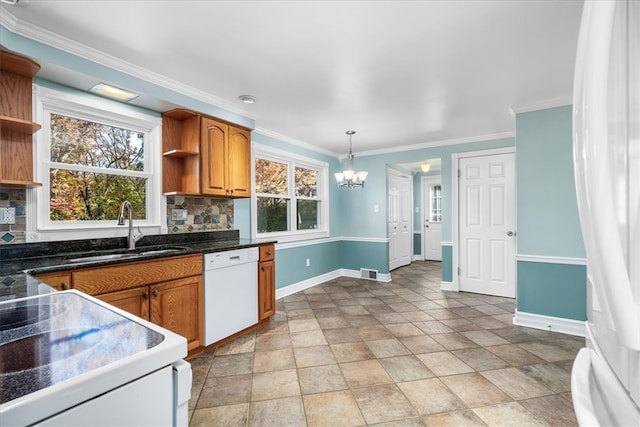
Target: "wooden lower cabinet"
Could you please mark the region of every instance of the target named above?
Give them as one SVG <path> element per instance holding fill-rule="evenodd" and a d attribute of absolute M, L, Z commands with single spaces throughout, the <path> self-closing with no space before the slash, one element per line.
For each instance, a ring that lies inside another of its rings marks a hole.
<path fill-rule="evenodd" d="M 71 289 L 71 273 L 67 272 L 54 272 L 50 273 L 43 273 L 35 275 L 36 278 L 59 291 Z"/>
<path fill-rule="evenodd" d="M 189 352 L 203 346 L 204 306 L 202 268 L 202 254 L 186 256 L 167 258 L 152 261 L 134 262 L 109 266 L 76 270 L 72 272 L 73 287 L 121 309 L 165 328 L 186 338 Z"/>
<path fill-rule="evenodd" d="M 202 276 L 194 276 L 188 278 L 175 280 L 168 282 L 154 285 L 149 287 L 150 295 L 150 318 L 152 322 L 183 336 L 188 340 L 188 351 L 202 346 L 201 336 L 203 335 L 203 321 L 196 321 L 202 317 L 193 314 L 201 312 L 203 302 L 200 292 L 202 288 Z"/>
<path fill-rule="evenodd" d="M 149 315 L 150 310 L 149 305 L 149 285 L 136 288 L 96 295 L 97 298 L 114 306 L 146 320 L 150 320 Z"/>
<path fill-rule="evenodd" d="M 276 312 L 275 285 L 275 262 L 272 260 L 268 261 L 260 262 L 258 266 L 258 291 L 259 313 L 259 320 L 263 320 L 275 314 Z"/>

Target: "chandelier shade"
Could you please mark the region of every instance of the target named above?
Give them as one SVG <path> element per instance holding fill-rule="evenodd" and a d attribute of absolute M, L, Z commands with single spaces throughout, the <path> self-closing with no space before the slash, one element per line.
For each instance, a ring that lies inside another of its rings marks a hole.
<path fill-rule="evenodd" d="M 356 187 L 363 187 L 369 172 L 363 171 L 355 172 L 354 169 L 353 162 L 354 156 L 352 150 L 352 144 L 351 137 L 356 132 L 351 130 L 346 132 L 349 137 L 349 142 L 350 146 L 347 158 L 348 162 L 348 169 L 334 174 L 339 187 L 353 188 Z"/>

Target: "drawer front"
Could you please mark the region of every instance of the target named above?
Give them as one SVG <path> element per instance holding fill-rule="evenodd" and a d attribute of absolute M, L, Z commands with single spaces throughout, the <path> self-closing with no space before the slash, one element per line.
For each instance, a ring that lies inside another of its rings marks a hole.
<path fill-rule="evenodd" d="M 272 243 L 267 245 L 263 245 L 259 247 L 259 261 L 266 261 L 273 260 L 275 255 L 275 247 Z"/>
<path fill-rule="evenodd" d="M 72 288 L 71 283 L 71 274 L 68 272 L 57 272 L 53 273 L 46 273 L 36 274 L 35 277 L 39 280 L 51 286 L 60 291 L 70 289 Z"/>
<path fill-rule="evenodd" d="M 148 261 L 136 262 L 80 270 L 72 272 L 74 288 L 83 292 L 94 295 L 121 290 L 143 285 L 147 285 L 170 280 L 202 274 L 203 269 L 202 254 L 179 256 Z"/>

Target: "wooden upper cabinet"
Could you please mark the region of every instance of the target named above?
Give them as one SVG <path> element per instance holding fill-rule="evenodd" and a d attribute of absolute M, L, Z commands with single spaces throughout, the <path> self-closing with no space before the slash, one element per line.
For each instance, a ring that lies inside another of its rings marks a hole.
<path fill-rule="evenodd" d="M 250 131 L 219 120 L 186 110 L 173 110 L 163 114 L 163 194 L 207 195 L 231 198 L 236 197 L 251 197 L 251 146 Z"/>
<path fill-rule="evenodd" d="M 226 197 L 250 197 L 251 193 L 250 178 L 250 152 L 251 148 L 249 131 L 208 118 L 203 118 L 202 123 L 201 151 L 202 155 L 201 163 L 202 167 L 201 174 L 202 181 L 201 186 L 202 194 Z"/>
<path fill-rule="evenodd" d="M 31 187 L 43 185 L 33 181 L 33 134 L 40 129 L 40 125 L 32 121 L 32 78 L 41 67 L 32 60 L 4 51 L 0 51 L 0 186 L 9 186 Z"/>

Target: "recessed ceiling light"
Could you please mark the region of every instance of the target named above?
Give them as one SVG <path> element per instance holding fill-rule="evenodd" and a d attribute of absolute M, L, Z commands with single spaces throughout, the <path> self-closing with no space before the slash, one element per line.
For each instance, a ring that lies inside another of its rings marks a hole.
<path fill-rule="evenodd" d="M 116 87 L 102 83 L 99 83 L 88 90 L 91 92 L 107 97 L 121 101 L 127 102 L 138 97 L 139 95 Z"/>
<path fill-rule="evenodd" d="M 241 95 L 237 97 L 240 100 L 244 103 L 248 104 L 252 104 L 256 102 L 256 100 L 254 96 L 250 95 Z"/>

